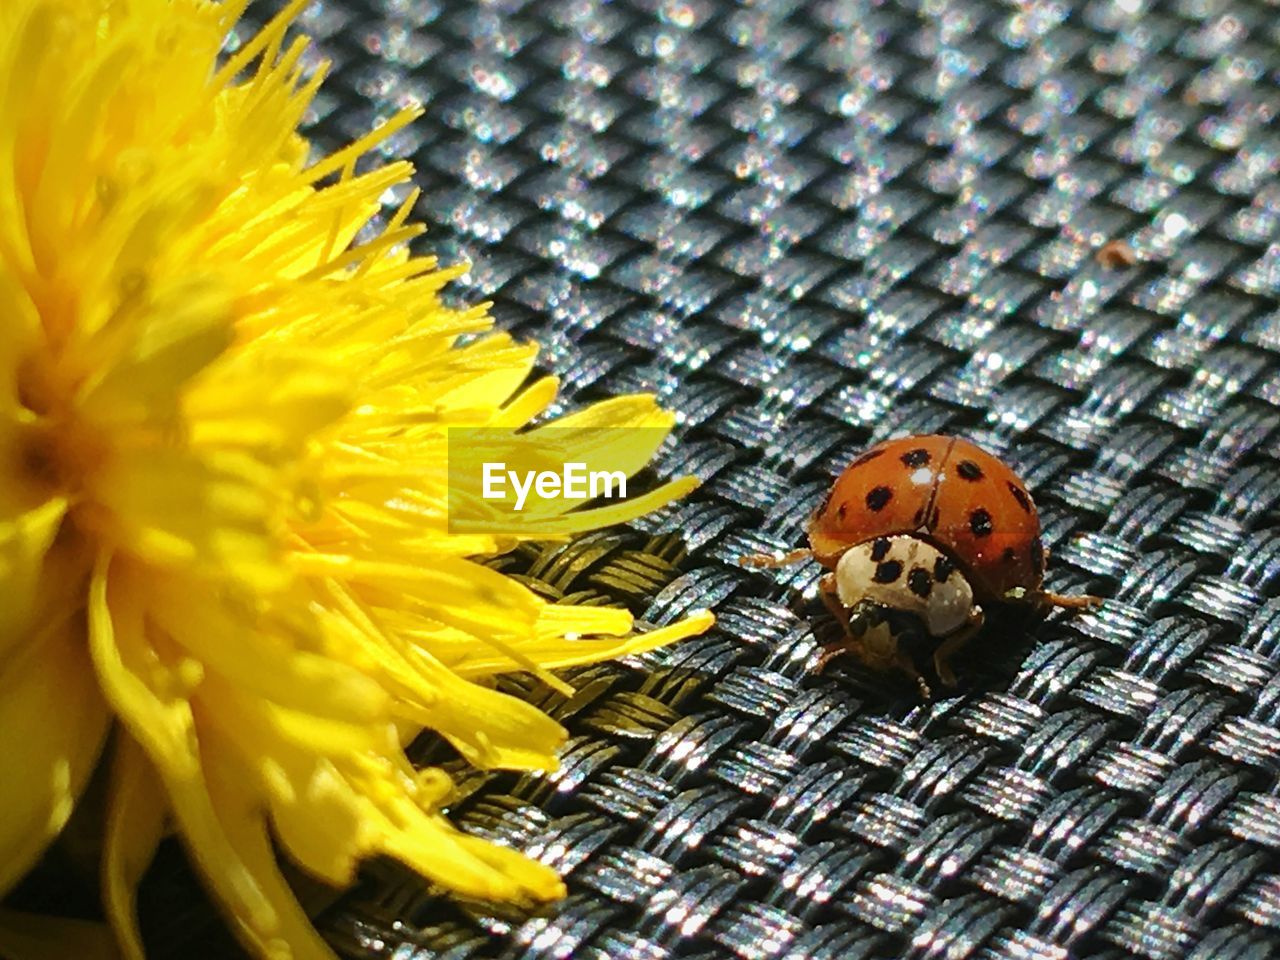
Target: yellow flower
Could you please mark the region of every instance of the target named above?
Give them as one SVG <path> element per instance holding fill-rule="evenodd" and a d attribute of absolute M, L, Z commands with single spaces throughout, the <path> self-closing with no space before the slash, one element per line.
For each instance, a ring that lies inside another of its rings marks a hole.
<path fill-rule="evenodd" d="M 626 519 L 688 492 L 693 481 L 678 481 L 622 506 L 566 512 L 542 502 L 533 525 L 455 534 L 447 527 L 447 430 L 458 425 L 504 429 L 535 458 L 555 445 L 541 429 L 522 431 L 555 397 L 549 378 L 525 387 L 536 349 L 490 332 L 485 310 L 450 311 L 437 294 L 456 273 L 409 254 L 411 196 L 373 238 L 356 243 L 389 188 L 411 175 L 403 162 L 355 173 L 356 161 L 415 116 L 406 110 L 351 146 L 314 162 L 296 129 L 322 78 L 301 70 L 304 42 L 284 43 L 298 1 L 220 64 L 219 51 L 245 0 L 6 0 L 0 7 L 0 546 L 0 891 L 12 889 L 63 827 L 114 729 L 102 874 L 104 907 L 126 956 L 141 957 L 132 892 L 165 829 L 176 828 L 242 942 L 261 957 L 331 957 L 286 885 L 273 856 L 273 837 L 307 871 L 335 885 L 349 884 L 360 858 L 383 852 L 463 895 L 530 902 L 563 894 L 557 875 L 519 853 L 457 832 L 440 812 L 452 788 L 442 770 L 414 771 L 401 745 L 423 728 L 437 730 L 477 767 L 552 770 L 565 733 L 550 717 L 487 684 L 495 674 L 529 669 L 564 690 L 549 669 L 646 650 L 706 630 L 710 613 L 638 636 L 625 610 L 550 604 L 470 557 Z M 634 428 L 646 441 L 587 444 L 573 453 L 588 464 L 635 473 L 673 422 L 649 397 L 630 395 L 557 421 L 565 426 Z M 0 952 L 21 950 L 22 935 L 0 936 Z"/>

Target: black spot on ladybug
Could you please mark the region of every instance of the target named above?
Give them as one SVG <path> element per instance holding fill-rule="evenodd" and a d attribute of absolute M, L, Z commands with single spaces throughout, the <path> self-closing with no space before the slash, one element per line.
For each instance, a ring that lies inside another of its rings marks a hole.
<path fill-rule="evenodd" d="M 1037 576 L 1041 575 L 1044 571 L 1045 563 L 1044 550 L 1041 541 L 1038 539 L 1033 542 L 1031 549 L 1031 559 L 1034 570 Z"/>
<path fill-rule="evenodd" d="M 892 490 L 886 486 L 878 486 L 869 491 L 865 498 L 867 508 L 874 512 L 877 512 L 883 509 L 892 500 L 893 494 Z"/>
<path fill-rule="evenodd" d="M 837 521 L 844 522 L 847 512 L 847 504 L 841 503 L 836 512 Z"/>
<path fill-rule="evenodd" d="M 924 519 L 924 508 L 922 507 L 915 511 L 912 523 L 918 527 L 921 525 Z"/>
<path fill-rule="evenodd" d="M 1004 549 L 1002 556 L 1003 561 L 1007 563 L 1013 563 L 1017 557 L 1015 549 L 1011 547 Z"/>
<path fill-rule="evenodd" d="M 850 468 L 859 467 L 874 460 L 883 454 L 884 450 L 874 450 L 865 453 L 856 459 L 850 464 Z"/>
<path fill-rule="evenodd" d="M 915 449 L 903 454 L 900 458 L 902 463 L 908 467 L 913 468 L 917 468 L 929 464 L 930 460 L 930 455 L 926 449 Z"/>
<path fill-rule="evenodd" d="M 1010 481 L 1008 486 L 1011 493 L 1018 504 L 1025 512 L 1032 513 L 1032 505 L 1027 493 Z"/>
<path fill-rule="evenodd" d="M 875 582 L 887 584 L 895 582 L 901 575 L 903 571 L 903 566 L 901 562 L 896 560 L 891 560 L 880 563 L 876 569 L 873 578 Z"/>
<path fill-rule="evenodd" d="M 878 538 L 873 542 L 870 555 L 871 559 L 878 563 L 886 557 L 891 547 L 890 541 L 886 538 Z"/>
<path fill-rule="evenodd" d="M 921 567 L 915 567 L 910 572 L 907 580 L 909 589 L 920 598 L 927 598 L 931 593 L 933 581 L 926 569 Z"/>
<path fill-rule="evenodd" d="M 941 556 L 936 559 L 934 570 L 934 577 L 938 583 L 945 583 L 949 578 L 955 569 L 954 563 L 947 558 Z"/>
<path fill-rule="evenodd" d="M 969 527 L 975 537 L 984 538 L 990 535 L 993 531 L 992 517 L 986 509 L 979 508 L 972 511 L 969 516 Z"/>
<path fill-rule="evenodd" d="M 978 464 L 969 460 L 963 460 L 957 466 L 957 474 L 963 479 L 967 481 L 975 482 L 982 479 L 984 475 Z"/>
<path fill-rule="evenodd" d="M 939 523 L 940 517 L 940 510 L 936 505 L 931 512 L 928 525 L 930 529 L 936 529 Z"/>

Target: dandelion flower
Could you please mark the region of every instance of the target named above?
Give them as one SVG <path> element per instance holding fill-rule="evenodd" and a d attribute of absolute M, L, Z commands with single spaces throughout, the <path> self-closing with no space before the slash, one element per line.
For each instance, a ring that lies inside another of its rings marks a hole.
<path fill-rule="evenodd" d="M 653 648 L 707 629 L 709 613 L 640 635 L 625 610 L 550 604 L 472 557 L 508 548 L 524 536 L 555 537 L 627 519 L 688 492 L 688 480 L 609 507 L 581 510 L 541 501 L 533 525 L 451 533 L 447 510 L 447 431 L 460 425 L 505 431 L 532 456 L 550 443 L 542 428 L 525 430 L 555 399 L 554 380 L 528 382 L 536 350 L 492 331 L 484 310 L 448 310 L 438 293 L 457 273 L 410 254 L 412 196 L 377 230 L 367 230 L 388 190 L 411 175 L 404 162 L 357 170 L 357 161 L 414 118 L 408 110 L 344 149 L 317 160 L 297 130 L 324 72 L 303 70 L 304 40 L 285 42 L 298 1 L 223 60 L 219 51 L 247 0 L 9 0 L 0 7 L 0 373 L 0 756 L 0 894 L 14 887 L 60 831 L 98 763 L 111 764 L 102 869 L 103 906 L 125 956 L 141 957 L 132 893 L 164 832 L 175 828 L 241 941 L 260 957 L 331 957 L 281 876 L 272 840 L 308 872 L 337 886 L 349 884 L 362 857 L 395 856 L 430 880 L 472 897 L 534 902 L 563 894 L 555 872 L 517 852 L 458 832 L 440 812 L 452 789 L 444 771 L 412 769 L 401 746 L 424 727 L 438 731 L 477 767 L 550 771 L 565 733 L 549 716 L 491 687 L 494 675 L 527 669 L 564 688 L 548 670 Z M 612 399 L 557 422 L 567 428 L 636 428 L 633 436 L 664 436 L 673 420 L 644 395 Z M 583 461 L 635 473 L 654 452 L 654 443 L 593 443 L 574 453 Z"/>

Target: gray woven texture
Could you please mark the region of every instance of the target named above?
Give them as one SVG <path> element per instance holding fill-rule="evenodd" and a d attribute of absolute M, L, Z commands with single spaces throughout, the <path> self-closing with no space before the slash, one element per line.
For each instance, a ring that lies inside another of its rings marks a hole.
<path fill-rule="evenodd" d="M 525 550 L 502 563 L 546 596 L 626 603 L 653 623 L 711 605 L 719 627 L 667 651 L 567 674 L 580 691 L 571 701 L 518 677 L 508 683 L 561 720 L 572 734 L 556 776 L 475 775 L 424 740 L 414 759 L 447 763 L 462 791 L 452 814 L 467 829 L 529 851 L 565 874 L 571 897 L 533 917 L 448 901 L 393 864 L 371 863 L 362 884 L 321 916 L 326 935 L 349 957 L 692 958 L 1260 958 L 1280 955 L 1280 410 L 1280 178 L 1279 6 L 1251 0 L 1189 0 L 1135 12 L 1136 3 L 711 3 L 385 0 L 316 5 L 303 21 L 335 66 L 310 132 L 333 146 L 410 100 L 425 103 L 427 116 L 386 147 L 416 163 L 430 250 L 475 266 L 452 293 L 460 301 L 492 300 L 499 325 L 544 344 L 543 365 L 564 377 L 565 407 L 619 393 L 651 390 L 683 418 L 658 474 L 697 473 L 704 487 L 663 513 L 558 550 Z M 838 628 L 811 598 L 817 570 L 741 571 L 738 554 L 801 545 L 804 521 L 837 471 L 870 442 L 908 432 L 962 433 L 1000 454 L 1023 474 L 1042 508 L 1053 588 L 1107 596 L 1101 613 L 988 638 L 961 667 L 961 688 L 922 704 L 910 684 L 847 663 L 817 679 L 804 663 Z M 1108 270 L 1093 255 L 1109 239 L 1127 240 L 1140 263 Z"/>

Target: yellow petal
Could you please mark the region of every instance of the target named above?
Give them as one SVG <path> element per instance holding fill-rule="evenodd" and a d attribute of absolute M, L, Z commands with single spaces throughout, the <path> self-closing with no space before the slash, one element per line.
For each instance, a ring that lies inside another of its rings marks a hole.
<path fill-rule="evenodd" d="M 193 446 L 214 447 L 219 445 L 258 449 L 270 454 L 297 450 L 318 430 L 341 417 L 351 406 L 350 385 L 338 363 L 313 351 L 291 350 L 246 352 L 214 366 L 184 398 L 184 414 L 193 422 L 190 439 Z"/>
<path fill-rule="evenodd" d="M 155 770 L 138 744 L 122 731 L 115 744 L 112 768 L 110 795 L 103 849 L 102 880 L 105 909 L 126 960 L 146 960 L 137 924 L 135 891 L 154 856 L 157 847 L 164 834 L 167 803 Z"/>
<path fill-rule="evenodd" d="M 231 808 L 269 811 L 277 835 L 299 864 L 311 874 L 339 888 L 352 883 L 359 858 L 377 850 L 374 831 L 368 826 L 366 808 L 371 800 L 353 789 L 335 762 L 320 751 L 300 747 L 259 714 L 251 713 L 237 717 L 209 710 L 210 726 L 204 732 L 214 761 L 210 766 L 232 771 L 237 782 Z M 337 741 L 331 754 L 347 766 L 354 760 L 375 757 L 379 746 L 396 746 L 394 739 L 388 739 L 389 726 L 380 731 L 370 730 L 365 744 L 356 749 Z M 227 702 L 227 706 L 253 706 L 247 697 L 239 703 Z"/>
<path fill-rule="evenodd" d="M 347 582 L 360 581 L 373 589 L 398 594 L 404 602 L 414 603 L 421 614 L 474 634 L 518 635 L 533 630 L 542 604 L 530 590 L 509 577 L 469 560 L 445 556 L 422 557 L 418 567 L 359 560 L 338 555 L 299 554 L 294 557 L 294 568 L 305 574 Z"/>
<path fill-rule="evenodd" d="M 529 903 L 558 899 L 566 894 L 564 884 L 554 870 L 518 852 L 461 833 L 440 816 L 425 813 L 407 800 L 396 803 L 394 820 L 386 822 L 381 846 L 389 854 L 404 862 L 420 874 L 466 896 L 484 900 Z"/>
<path fill-rule="evenodd" d="M 118 458 L 95 475 L 92 492 L 98 508 L 89 519 L 95 533 L 162 567 L 183 566 L 196 573 L 221 574 L 229 571 L 267 592 L 281 588 L 287 581 L 272 535 L 270 519 L 278 491 L 270 488 L 279 479 L 249 457 L 228 451 L 202 458 L 182 449 L 158 445 L 133 456 Z"/>
<path fill-rule="evenodd" d="M 599 635 L 619 636 L 631 632 L 633 621 L 631 614 L 623 608 L 602 606 L 586 606 L 556 603 L 545 605 L 540 611 L 537 627 L 538 640 L 558 639 L 569 634 L 584 637 Z"/>
<path fill-rule="evenodd" d="M 103 688 L 135 740 L 144 748 L 164 783 L 172 809 L 193 859 L 224 908 L 233 931 L 259 956 L 276 960 L 330 960 L 333 956 L 304 915 L 277 869 L 259 816 L 215 792 L 233 790 L 243 771 L 224 768 L 206 776 L 192 705 L 180 697 L 160 697 L 144 678 L 157 675 L 157 663 L 146 642 L 144 611 L 134 583 L 105 559 L 99 563 L 90 588 L 90 647 Z"/>
<path fill-rule="evenodd" d="M 662 437 L 676 423 L 674 414 L 661 408 L 654 396 L 647 394 L 634 394 L 609 398 L 592 404 L 578 411 L 566 414 L 529 432 L 535 436 L 544 431 L 551 433 L 600 431 L 607 434 L 616 431 L 654 431 L 654 436 Z M 650 450 L 638 467 L 646 463 L 654 451 Z"/>
<path fill-rule="evenodd" d="M 120 956 L 112 939 L 111 928 L 102 923 L 36 914 L 0 908 L 0 955 L 9 960 L 117 960 Z"/>
<path fill-rule="evenodd" d="M 704 609 L 668 626 L 624 637 L 604 639 L 571 639 L 543 636 L 520 651 L 546 669 L 556 669 L 610 660 L 662 647 L 702 633 L 714 625 L 715 617 Z M 504 657 L 478 653 L 454 664 L 455 671 L 468 678 L 477 678 L 521 669 L 519 665 Z M 574 618 L 568 614 L 584 612 L 582 608 L 552 606 L 548 609 L 566 611 L 565 622 L 570 624 Z"/>
<path fill-rule="evenodd" d="M 148 614 L 152 622 L 208 669 L 216 672 L 240 692 L 301 714 L 350 724 L 367 724 L 385 718 L 388 700 L 375 681 L 348 665 L 304 647 L 313 643 L 314 622 L 302 615 L 296 627 L 263 611 L 254 615 L 250 611 L 237 609 L 199 583 L 157 572 L 149 576 Z"/>
<path fill-rule="evenodd" d="M 84 645 L 82 620 L 70 616 L 27 640 L 23 647 L 0 662 L 0 753 L 4 766 L 0 787 L 0 895 L 22 877 L 62 829 L 95 766 L 111 720 L 97 688 Z"/>
<path fill-rule="evenodd" d="M 485 768 L 554 769 L 556 752 L 566 735 L 558 723 L 526 702 L 468 682 L 436 658 L 428 647 L 415 643 L 410 633 L 398 627 L 394 617 L 359 605 L 354 597 L 336 590 L 330 593 L 338 608 L 322 615 L 322 621 L 335 649 L 355 648 L 370 663 L 370 670 L 396 698 L 396 715 L 435 729 L 451 741 L 472 763 Z M 500 650 L 509 648 L 490 633 L 472 635 L 474 645 Z M 412 615 L 400 615 L 399 620 L 413 621 Z"/>
<path fill-rule="evenodd" d="M 40 318 L 29 291 L 19 278 L 17 269 L 0 270 L 0 316 L 4 317 L 4 336 L 0 338 L 0 411 L 4 417 L 10 416 L 18 406 L 18 392 L 15 382 L 21 358 L 29 351 L 40 327 Z M 0 170 L 0 258 L 3 258 L 7 225 L 5 209 L 12 194 L 5 189 L 4 180 L 7 174 Z M 5 109 L 0 99 L 0 113 Z M 11 84 L 10 89 L 19 85 Z"/>
<path fill-rule="evenodd" d="M 312 875 L 340 888 L 353 883 L 359 859 L 379 850 L 368 822 L 367 799 L 348 782 L 334 765 L 296 750 L 278 749 L 269 761 L 261 757 L 260 763 L 269 762 L 274 768 L 273 789 L 268 795 L 275 833 L 296 862 Z"/>
<path fill-rule="evenodd" d="M 567 637 L 621 636 L 630 632 L 634 620 L 627 610 L 615 607 L 544 604 L 540 609 L 533 639 L 526 637 L 501 646 L 488 645 L 484 639 L 450 627 L 405 621 L 393 623 L 394 627 L 414 644 L 422 647 L 453 670 L 465 672 L 469 676 L 503 671 L 528 670 L 529 653 L 521 653 L 518 661 L 506 651 L 513 643 L 537 656 L 544 642 L 555 642 Z"/>
<path fill-rule="evenodd" d="M 228 291 L 221 285 L 195 280 L 178 284 L 143 311 L 137 324 L 126 319 L 103 330 L 97 339 L 105 342 L 87 347 L 105 375 L 84 389 L 83 404 L 99 423 L 113 423 L 123 419 L 147 420 L 157 410 L 172 414 L 180 391 L 198 373 L 204 370 L 231 344 L 233 333 Z M 118 358 L 106 355 L 122 339 L 128 352 Z"/>
<path fill-rule="evenodd" d="M 233 929 L 249 947 L 268 960 L 336 960 L 336 955 L 312 924 L 278 867 L 275 852 L 260 810 L 258 795 L 246 789 L 238 766 L 221 764 L 215 753 L 207 782 L 211 809 L 216 815 L 217 836 L 200 833 L 186 833 L 197 863 L 209 883 L 219 894 Z M 256 908 L 247 912 L 240 901 L 250 882 Z M 241 883 L 228 882 L 228 873 L 243 871 Z"/>
<path fill-rule="evenodd" d="M 482 769 L 553 770 L 557 765 L 556 753 L 568 736 L 562 726 L 540 710 L 523 700 L 471 683 L 437 662 L 424 651 L 419 651 L 420 668 L 425 678 L 423 689 L 435 697 L 431 701 L 404 704 L 407 715 L 438 731 L 449 740 L 470 763 Z"/>
<path fill-rule="evenodd" d="M 533 367 L 537 352 L 537 345 L 515 345 L 507 334 L 495 334 L 459 350 L 450 359 L 450 364 L 467 369 L 468 376 L 461 378 L 445 393 L 439 396 L 438 401 L 452 407 L 494 406 L 505 402 L 525 380 Z"/>
<path fill-rule="evenodd" d="M 389 714 L 372 722 L 353 722 L 343 715 L 345 708 L 336 705 L 330 714 L 302 712 L 283 707 L 269 700 L 246 694 L 216 674 L 205 674 L 193 704 L 206 719 L 202 732 L 221 733 L 242 743 L 246 766 L 255 766 L 260 751 L 267 751 L 271 744 L 254 745 L 257 738 L 267 738 L 281 749 L 298 750 L 318 759 L 331 755 L 369 752 L 378 744 L 380 726 L 389 721 Z"/>
<path fill-rule="evenodd" d="M 489 419 L 486 427 L 521 427 L 540 414 L 555 400 L 560 380 L 554 377 L 544 377 L 523 390 Z"/>
<path fill-rule="evenodd" d="M 0 664 L 9 657 L 13 648 L 24 642 L 38 594 L 38 582 L 45 567 L 46 555 L 60 527 L 66 508 L 66 502 L 60 498 L 51 500 L 36 508 L 0 523 Z"/>

